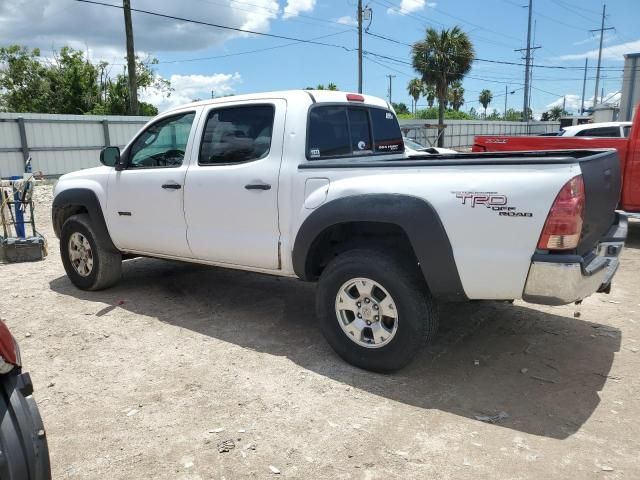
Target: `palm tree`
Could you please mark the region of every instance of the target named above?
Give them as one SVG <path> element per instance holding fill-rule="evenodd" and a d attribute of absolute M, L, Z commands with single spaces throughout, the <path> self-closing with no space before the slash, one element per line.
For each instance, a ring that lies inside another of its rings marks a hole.
<path fill-rule="evenodd" d="M 558 120 L 566 113 L 562 108 L 561 106 L 557 105 L 552 108 L 549 112 L 549 116 L 551 120 Z"/>
<path fill-rule="evenodd" d="M 486 120 L 486 111 L 489 104 L 491 103 L 493 96 L 491 91 L 487 89 L 483 89 L 480 93 L 479 97 L 479 101 L 482 105 L 484 108 L 484 116 Z"/>
<path fill-rule="evenodd" d="M 425 85 L 423 94 L 426 98 L 427 102 L 429 108 L 432 108 L 436 97 L 436 94 L 434 86 L 429 84 L 430 85 Z"/>
<path fill-rule="evenodd" d="M 457 112 L 464 103 L 464 89 L 461 82 L 458 80 L 451 83 L 449 91 L 449 102 L 452 106 L 453 110 Z"/>
<path fill-rule="evenodd" d="M 412 109 L 415 116 L 417 108 L 417 102 L 422 94 L 423 93 L 424 85 L 421 79 L 417 78 L 413 78 L 415 79 L 410 80 L 407 87 L 408 94 L 413 98 L 413 102 Z"/>
<path fill-rule="evenodd" d="M 432 28 L 427 28 L 424 41 L 415 42 L 412 48 L 412 61 L 414 69 L 422 75 L 423 83 L 434 85 L 439 104 L 438 121 L 438 146 L 442 147 L 444 143 L 443 135 L 445 106 L 448 99 L 448 88 L 455 80 L 462 80 L 465 74 L 470 71 L 475 53 L 473 46 L 467 34 L 457 26 L 450 29 L 445 29 L 439 32 Z"/>

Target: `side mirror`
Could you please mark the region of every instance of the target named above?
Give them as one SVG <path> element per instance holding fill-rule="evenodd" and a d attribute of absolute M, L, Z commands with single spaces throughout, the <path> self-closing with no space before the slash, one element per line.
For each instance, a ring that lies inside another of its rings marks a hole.
<path fill-rule="evenodd" d="M 117 167 L 120 163 L 120 149 L 116 146 L 110 146 L 102 149 L 100 153 L 100 161 L 103 165 L 111 167 Z"/>

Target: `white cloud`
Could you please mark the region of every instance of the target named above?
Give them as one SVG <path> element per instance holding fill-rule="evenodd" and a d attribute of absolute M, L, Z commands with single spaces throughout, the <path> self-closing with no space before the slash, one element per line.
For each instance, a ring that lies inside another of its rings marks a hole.
<path fill-rule="evenodd" d="M 576 46 L 583 45 L 588 43 L 599 42 L 599 35 L 592 34 L 588 38 L 571 43 Z M 607 32 L 603 37 L 603 43 L 607 43 L 617 38 L 617 34 L 611 34 Z"/>
<path fill-rule="evenodd" d="M 93 59 L 123 60 L 125 40 L 122 9 L 79 3 L 72 0 L 0 0 L 0 44 L 16 43 L 40 48 L 45 52 L 67 45 L 89 51 Z M 248 35 L 243 33 L 173 20 L 133 12 L 134 39 L 136 50 L 150 53 L 172 51 L 192 51 L 220 45 L 230 39 Z M 187 10 L 184 3 L 171 0 L 135 0 L 133 7 L 135 8 L 262 32 L 267 32 L 272 21 L 278 17 L 279 7 L 278 0 L 250 0 L 253 6 L 244 8 L 229 0 L 218 0 L 214 2 L 199 2 Z"/>
<path fill-rule="evenodd" d="M 425 6 L 431 8 L 435 8 L 437 4 L 436 2 L 428 2 L 425 0 L 402 0 L 399 7 L 388 8 L 387 11 L 388 14 L 395 14 L 404 15 L 418 11 L 423 10 Z"/>
<path fill-rule="evenodd" d="M 317 0 L 287 0 L 287 4 L 284 9 L 283 19 L 291 18 L 297 16 L 302 13 L 311 12 L 314 8 Z"/>
<path fill-rule="evenodd" d="M 637 40 L 616 45 L 609 46 L 602 49 L 602 59 L 623 61 L 623 54 L 634 53 L 640 51 L 640 40 Z M 597 60 L 598 56 L 598 49 L 594 49 L 580 54 L 570 54 L 561 56 L 556 58 L 558 60 L 582 60 L 586 57 L 592 60 Z"/>
<path fill-rule="evenodd" d="M 162 111 L 191 102 L 196 99 L 202 99 L 211 98 L 212 93 L 216 96 L 223 96 L 234 92 L 234 86 L 242 80 L 241 75 L 237 72 L 233 74 L 225 74 L 221 73 L 210 75 L 181 75 L 173 74 L 169 79 L 174 90 L 168 98 L 165 98 L 159 90 L 151 88 L 143 90 L 140 96 L 143 101 L 148 102 L 158 107 L 159 111 Z"/>
<path fill-rule="evenodd" d="M 340 24 L 346 25 L 353 26 L 357 25 L 357 20 L 351 16 L 347 15 L 335 19 L 334 21 Z"/>

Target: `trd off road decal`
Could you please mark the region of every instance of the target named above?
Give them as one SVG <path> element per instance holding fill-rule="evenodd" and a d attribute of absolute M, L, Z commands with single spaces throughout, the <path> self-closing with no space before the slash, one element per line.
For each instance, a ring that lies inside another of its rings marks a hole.
<path fill-rule="evenodd" d="M 496 192 L 479 192 L 453 191 L 452 193 L 460 200 L 462 205 L 467 205 L 472 208 L 481 207 L 487 208 L 498 213 L 499 216 L 514 217 L 531 217 L 534 215 L 530 212 L 526 212 L 518 211 L 516 207 L 509 206 L 507 196 Z"/>

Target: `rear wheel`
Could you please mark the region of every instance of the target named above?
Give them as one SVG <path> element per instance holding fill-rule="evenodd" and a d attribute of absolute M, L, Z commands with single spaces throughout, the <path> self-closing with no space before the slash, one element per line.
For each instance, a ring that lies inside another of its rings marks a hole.
<path fill-rule="evenodd" d="M 316 307 L 322 331 L 329 343 L 340 356 L 348 362 L 361 368 L 381 372 L 388 372 L 399 369 L 411 361 L 422 345 L 433 337 L 437 329 L 437 314 L 434 303 L 426 285 L 419 275 L 415 264 L 383 251 L 373 250 L 351 250 L 337 257 L 326 267 L 320 278 L 317 291 Z"/>
<path fill-rule="evenodd" d="M 122 255 L 118 252 L 114 252 L 104 245 L 104 240 L 97 235 L 90 222 L 90 218 L 86 213 L 70 216 L 63 225 L 60 237 L 60 253 L 65 270 L 72 283 L 82 290 L 98 290 L 107 288 L 117 283 L 121 276 Z"/>

